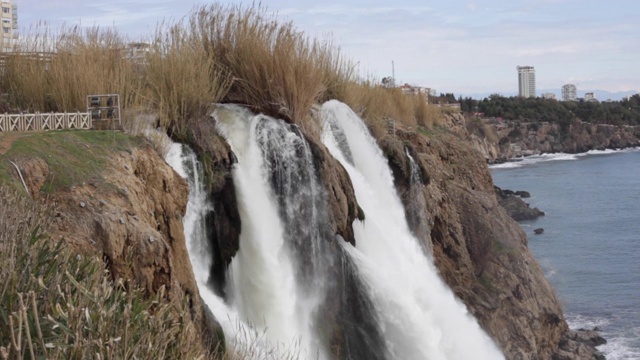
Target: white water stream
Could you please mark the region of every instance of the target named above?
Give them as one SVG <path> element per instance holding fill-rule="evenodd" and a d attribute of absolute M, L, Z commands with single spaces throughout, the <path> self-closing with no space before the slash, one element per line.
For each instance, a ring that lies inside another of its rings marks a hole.
<path fill-rule="evenodd" d="M 404 214 L 403 208 L 394 188 L 393 179 L 386 159 L 361 119 L 345 104 L 335 101 L 324 103 L 321 111 L 324 124 L 323 141 L 334 157 L 339 160 L 349 173 L 355 189 L 356 197 L 366 216 L 365 221 L 355 221 L 353 225 L 358 247 L 344 246 L 358 265 L 358 271 L 367 284 L 372 299 L 378 308 L 381 328 L 391 357 L 398 360 L 421 359 L 502 359 L 503 357 L 493 342 L 483 331 L 461 302 L 456 299 L 451 291 L 439 277 L 436 268 L 425 255 L 417 241 L 410 233 Z M 350 150 L 353 162 L 348 161 L 341 151 L 347 145 Z M 346 139 L 346 144 L 337 141 Z"/>

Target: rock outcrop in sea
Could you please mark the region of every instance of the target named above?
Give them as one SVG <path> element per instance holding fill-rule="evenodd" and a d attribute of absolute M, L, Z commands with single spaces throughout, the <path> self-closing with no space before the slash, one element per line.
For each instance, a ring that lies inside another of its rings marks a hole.
<path fill-rule="evenodd" d="M 521 198 L 530 196 L 526 191 L 513 191 L 506 189 L 502 189 L 494 185 L 495 192 L 499 203 L 515 221 L 532 220 L 545 215 L 545 213 L 536 207 L 532 208 Z"/>

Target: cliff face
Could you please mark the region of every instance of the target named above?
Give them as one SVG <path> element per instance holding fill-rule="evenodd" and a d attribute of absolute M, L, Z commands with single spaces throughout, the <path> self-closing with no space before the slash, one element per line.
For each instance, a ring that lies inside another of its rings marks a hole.
<path fill-rule="evenodd" d="M 421 133 L 397 130 L 395 136 L 385 136 L 378 141 L 389 160 L 398 190 L 405 205 L 407 218 L 414 233 L 422 242 L 426 251 L 431 252 L 442 277 L 501 348 L 509 359 L 549 359 L 561 353 L 572 358 L 572 351 L 560 350 L 560 343 L 566 343 L 570 333 L 557 298 L 528 247 L 526 235 L 498 203 L 490 174 L 483 156 L 461 139 L 468 135 L 462 119 L 451 119 L 444 127 Z M 215 273 L 226 268 L 238 248 L 239 220 L 234 196 L 227 195 L 234 190 L 229 174 L 234 157 L 227 146 L 214 132 L 198 130 L 196 147 L 203 158 L 208 159 L 212 173 L 221 175 L 212 182 L 212 196 L 216 209 L 224 209 L 211 224 L 217 236 L 220 253 L 222 266 L 213 272 L 214 278 L 224 279 L 224 275 Z M 344 170 L 313 137 L 307 137 L 313 152 L 316 166 L 327 192 L 332 232 L 354 244 L 351 224 L 359 213 L 352 186 Z M 351 330 L 341 324 L 340 314 L 353 313 L 344 309 L 350 305 L 337 300 L 357 296 L 356 279 L 339 283 L 330 293 L 327 308 L 323 309 L 332 347 L 344 347 Z M 358 313 L 357 323 L 369 322 L 367 313 Z M 202 122 L 207 129 L 215 129 L 213 123 Z M 580 348 L 583 353 L 593 353 L 593 349 Z M 375 340 L 375 326 L 371 326 L 371 337 Z M 368 299 L 360 298 L 353 301 L 361 304 Z M 407 153 L 414 159 L 416 166 L 412 166 Z M 359 354 L 365 354 L 367 349 L 361 349 Z"/>
<path fill-rule="evenodd" d="M 579 121 L 575 121 L 565 127 L 555 123 L 522 123 L 514 121 L 507 121 L 503 123 L 486 124 L 480 129 L 475 126 L 466 126 L 469 130 L 467 137 L 469 141 L 483 156 L 490 163 L 503 162 L 511 158 L 544 153 L 579 153 L 594 150 L 613 149 L 640 146 L 640 126 L 619 126 L 600 124 L 592 124 Z M 464 122 L 462 115 L 456 114 L 451 117 Z"/>
<path fill-rule="evenodd" d="M 40 197 L 54 205 L 56 210 L 54 219 L 52 239 L 63 238 L 80 253 L 101 255 L 113 279 L 120 278 L 137 283 L 145 289 L 150 296 L 165 287 L 167 300 L 178 301 L 185 295 L 189 300 L 192 320 L 198 323 L 203 321 L 203 312 L 197 287 L 188 256 L 182 222 L 186 207 L 188 192 L 187 183 L 169 167 L 148 144 L 128 150 L 112 153 L 108 166 L 102 170 L 102 177 L 95 177 L 89 181 L 47 195 L 41 193 Z M 57 175 L 50 172 L 46 162 L 39 158 L 21 159 L 23 172 L 32 194 L 39 194 L 45 178 Z"/>
<path fill-rule="evenodd" d="M 571 336 L 554 292 L 528 248 L 525 234 L 497 203 L 492 181 L 483 156 L 459 138 L 468 134 L 458 119 L 426 133 L 397 130 L 395 135 L 377 139 L 389 159 L 399 193 L 405 205 L 408 221 L 413 231 L 433 257 L 440 274 L 510 359 L 547 359 L 560 354 L 569 360 L 577 350 L 559 350 L 560 343 L 571 343 Z M 179 299 L 183 294 L 190 295 L 193 320 L 204 324 L 202 307 L 188 257 L 182 224 L 188 190 L 185 182 L 148 146 L 143 145 L 133 149 L 112 154 L 110 164 L 103 169 L 104 181 L 88 181 L 48 196 L 48 200 L 57 204 L 56 237 L 62 236 L 81 251 L 101 254 L 113 276 L 131 279 L 143 285 L 152 294 L 165 285 L 169 299 Z M 212 280 L 219 292 L 223 289 L 226 268 L 239 247 L 240 222 L 230 170 L 236 159 L 227 144 L 216 134 L 213 120 L 207 120 L 191 128 L 194 148 L 204 162 L 214 208 L 209 220 L 211 240 L 215 250 Z M 360 331 L 347 325 L 352 322 L 371 327 L 368 333 L 372 344 L 379 342 L 370 314 L 361 311 L 368 299 L 359 295 L 357 279 L 345 269 L 350 264 L 336 263 L 331 271 L 341 278 L 328 294 L 326 313 L 327 336 L 332 346 L 341 347 L 351 338 L 350 331 Z M 308 137 L 317 169 L 327 194 L 330 231 L 356 246 L 351 225 L 360 214 L 351 183 L 343 167 L 328 154 L 323 145 Z M 45 162 L 36 158 L 20 160 L 31 192 L 37 194 L 50 174 Z M 373 348 L 349 344 L 355 355 L 376 355 Z M 355 314 L 353 319 L 341 318 L 344 314 Z M 583 346 L 579 349 L 584 354 L 590 351 Z M 413 167 L 407 153 L 414 159 Z"/>
<path fill-rule="evenodd" d="M 426 221 L 429 226 L 429 237 L 423 238 L 433 250 L 434 260 L 443 278 L 479 321 L 482 326 L 495 340 L 509 359 L 550 359 L 557 350 L 561 337 L 568 329 L 563 317 L 561 306 L 534 257 L 528 249 L 526 236 L 520 228 L 497 203 L 490 174 L 480 154 L 465 145 L 455 136 L 443 130 L 437 130 L 426 136 L 412 132 L 397 132 L 397 138 L 387 137 L 380 141 L 394 171 L 396 185 L 404 202 L 411 207 L 416 200 L 412 188 L 410 170 L 403 148 L 407 147 L 429 180 L 422 190 L 426 206 Z"/>

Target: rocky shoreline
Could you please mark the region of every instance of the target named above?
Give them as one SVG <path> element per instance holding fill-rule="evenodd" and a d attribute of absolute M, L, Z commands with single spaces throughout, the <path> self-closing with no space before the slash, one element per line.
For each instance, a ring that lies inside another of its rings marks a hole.
<path fill-rule="evenodd" d="M 590 330 L 586 329 L 569 330 L 563 334 L 559 346 L 559 350 L 553 355 L 553 360 L 572 360 L 585 359 L 604 360 L 607 358 L 596 347 L 607 343 L 607 340 L 601 336 L 600 329 L 596 327 Z M 522 190 L 514 191 L 507 189 L 503 189 L 494 185 L 494 188 L 499 205 L 506 211 L 508 215 L 516 221 L 534 220 L 541 216 L 545 216 L 545 213 L 536 207 L 532 208 L 522 198 L 530 198 L 530 193 Z M 545 231 L 542 227 L 534 230 L 535 235 L 541 234 Z"/>
<path fill-rule="evenodd" d="M 597 124 L 588 123 L 576 120 L 565 126 L 554 123 L 539 123 L 515 121 L 507 121 L 499 122 L 491 119 L 479 120 L 466 119 L 462 114 L 455 114 L 451 116 L 466 125 L 467 138 L 471 145 L 478 150 L 489 164 L 503 163 L 516 158 L 552 153 L 561 153 L 576 154 L 583 153 L 593 150 L 613 150 L 638 147 L 640 143 L 640 126 Z"/>

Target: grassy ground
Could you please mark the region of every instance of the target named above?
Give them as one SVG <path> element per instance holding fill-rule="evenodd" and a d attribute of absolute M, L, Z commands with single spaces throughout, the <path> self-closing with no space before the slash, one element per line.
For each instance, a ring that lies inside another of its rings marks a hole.
<path fill-rule="evenodd" d="M 102 183 L 101 171 L 108 163 L 110 156 L 118 151 L 128 151 L 141 144 L 143 140 L 120 132 L 108 131 L 94 131 L 69 130 L 63 131 L 36 133 L 4 134 L 0 133 L 0 143 L 5 143 L 6 152 L 0 156 L 0 182 L 8 185 L 16 189 L 23 189 L 17 173 L 11 161 L 15 162 L 21 159 L 34 158 L 41 158 L 46 162 L 49 168 L 49 174 L 42 189 L 46 193 L 50 193 L 62 188 L 87 182 L 98 184 Z"/>

